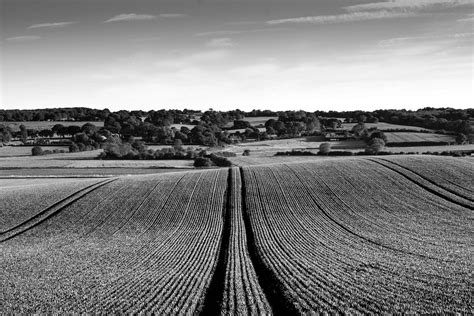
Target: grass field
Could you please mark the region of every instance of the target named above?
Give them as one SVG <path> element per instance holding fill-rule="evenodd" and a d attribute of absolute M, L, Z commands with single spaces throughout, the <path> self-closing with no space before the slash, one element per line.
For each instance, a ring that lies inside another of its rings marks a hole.
<path fill-rule="evenodd" d="M 450 142 L 455 143 L 455 136 L 449 135 L 437 134 L 427 133 L 405 132 L 395 133 L 389 132 L 384 134 L 387 136 L 387 142 L 390 143 L 395 142 L 399 143 L 404 142 Z"/>
<path fill-rule="evenodd" d="M 474 204 L 474 161 L 470 158 L 422 156 L 393 156 L 389 157 L 335 158 L 210 170 L 96 179 L 0 179 L 0 260 L 3 313 L 55 313 L 264 314 L 348 313 L 352 314 L 413 313 L 473 313 L 472 302 L 472 227 Z"/>
<path fill-rule="evenodd" d="M 0 158 L 3 157 L 12 157 L 31 156 L 32 154 L 32 150 L 33 146 L 2 146 L 4 147 L 0 147 Z M 58 150 L 62 150 L 66 152 L 69 152 L 69 148 L 66 146 L 41 146 L 43 150 L 50 150 L 52 151 L 56 149 Z"/>
<path fill-rule="evenodd" d="M 386 130 L 398 129 L 409 130 L 418 131 L 422 130 L 426 130 L 430 131 L 430 129 L 422 128 L 423 127 L 410 126 L 400 125 L 382 122 L 378 122 L 380 123 L 365 123 L 366 128 L 373 128 L 375 127 L 383 131 Z M 343 123 L 343 128 L 350 130 L 358 123 Z"/>

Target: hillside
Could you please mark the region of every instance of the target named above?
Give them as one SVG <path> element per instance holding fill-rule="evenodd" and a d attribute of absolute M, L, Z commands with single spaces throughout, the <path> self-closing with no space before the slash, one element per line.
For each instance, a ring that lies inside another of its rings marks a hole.
<path fill-rule="evenodd" d="M 472 228 L 474 217 L 474 161 L 470 158 L 423 156 L 391 156 L 384 158 L 320 159 L 315 161 L 157 174 L 58 182 L 54 185 L 31 179 L 0 179 L 0 214 L 2 218 L 0 235 L 1 309 L 3 313 L 137 313 L 176 314 L 191 313 L 216 314 L 339 312 L 346 313 L 472 313 Z"/>

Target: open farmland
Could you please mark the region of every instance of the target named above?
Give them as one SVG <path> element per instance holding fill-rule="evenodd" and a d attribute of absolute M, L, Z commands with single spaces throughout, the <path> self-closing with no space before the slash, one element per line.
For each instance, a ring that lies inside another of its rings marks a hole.
<path fill-rule="evenodd" d="M 384 134 L 388 137 L 387 138 L 388 143 L 399 143 L 410 142 L 408 143 L 417 142 L 455 142 L 455 137 L 450 135 L 439 134 L 429 133 L 405 132 L 394 133 L 392 132 L 388 132 Z"/>
<path fill-rule="evenodd" d="M 472 313 L 472 274 L 474 202 L 474 162 L 469 158 L 418 156 L 399 156 L 378 158 L 330 158 L 311 161 L 161 174 L 61 182 L 46 203 L 40 200 L 50 184 L 34 179 L 12 179 L 0 181 L 0 202 L 9 197 L 13 204 L 0 204 L 1 215 L 17 217 L 4 225 L 10 230 L 0 232 L 0 281 L 3 286 L 0 309 L 5 313 L 64 313 L 253 314 L 326 312 L 333 313 Z M 28 190 L 28 185 L 40 192 L 35 195 Z"/>

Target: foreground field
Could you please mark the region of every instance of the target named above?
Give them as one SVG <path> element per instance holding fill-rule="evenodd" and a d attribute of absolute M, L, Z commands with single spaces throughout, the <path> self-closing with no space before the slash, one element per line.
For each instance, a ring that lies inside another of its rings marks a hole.
<path fill-rule="evenodd" d="M 71 313 L 242 314 L 327 312 L 332 313 L 472 313 L 472 255 L 472 226 L 474 218 L 474 162 L 469 158 L 400 156 L 383 158 L 324 159 L 316 161 L 213 170 L 74 181 L 69 180 L 58 184 L 61 189 L 50 189 L 55 195 L 41 200 L 50 184 L 34 180 L 1 180 L 0 185 L 0 202 L 8 198 L 13 202 L 0 204 L 1 217 L 9 217 L 0 233 L 1 309 L 2 313 Z"/>

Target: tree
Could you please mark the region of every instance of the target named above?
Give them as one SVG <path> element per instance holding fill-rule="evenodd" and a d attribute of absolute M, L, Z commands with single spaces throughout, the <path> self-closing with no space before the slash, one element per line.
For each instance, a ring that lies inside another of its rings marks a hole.
<path fill-rule="evenodd" d="M 195 157 L 194 166 L 197 167 L 207 167 L 212 166 L 212 163 L 210 159 L 205 157 L 197 157 L 196 159 Z"/>
<path fill-rule="evenodd" d="M 370 154 L 378 154 L 384 148 L 385 144 L 385 143 L 382 139 L 378 138 L 371 138 L 366 149 L 366 152 Z"/>
<path fill-rule="evenodd" d="M 386 144 L 387 142 L 387 138 L 385 134 L 380 130 L 377 130 L 373 131 L 370 135 L 370 139 L 377 138 L 382 139 Z"/>
<path fill-rule="evenodd" d="M 28 133 L 27 129 L 26 128 L 22 123 L 20 126 L 20 141 L 24 143 L 22 144 L 26 144 L 27 143 Z"/>
<path fill-rule="evenodd" d="M 0 146 L 7 143 L 11 140 L 11 130 L 7 126 L 0 124 Z"/>
<path fill-rule="evenodd" d="M 355 137 L 359 138 L 362 137 L 366 137 L 368 133 L 368 131 L 364 123 L 357 123 L 352 129 L 352 133 L 353 133 Z"/>
<path fill-rule="evenodd" d="M 322 154 L 326 155 L 330 152 L 331 148 L 331 144 L 329 143 L 322 143 L 319 148 L 319 153 Z"/>
<path fill-rule="evenodd" d="M 34 146 L 32 149 L 32 155 L 34 156 L 43 155 L 43 149 L 39 146 Z"/>
<path fill-rule="evenodd" d="M 459 133 L 456 138 L 456 143 L 459 144 L 463 145 L 464 144 L 468 142 L 468 138 L 465 134 L 461 133 Z"/>
<path fill-rule="evenodd" d="M 177 149 L 178 150 L 182 149 L 183 143 L 181 139 L 176 138 L 174 141 L 173 148 Z"/>

